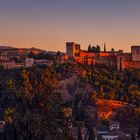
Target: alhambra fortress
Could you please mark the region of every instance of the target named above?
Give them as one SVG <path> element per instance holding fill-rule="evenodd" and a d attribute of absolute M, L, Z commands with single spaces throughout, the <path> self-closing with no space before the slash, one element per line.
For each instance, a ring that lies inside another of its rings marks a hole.
<path fill-rule="evenodd" d="M 6 46 L 0 46 L 0 66 L 2 66 L 7 69 L 10 69 L 24 67 L 30 67 L 34 65 L 51 65 L 53 64 L 53 60 L 55 59 L 57 63 L 63 63 L 69 61 L 73 61 L 77 63 L 89 65 L 94 64 L 106 64 L 114 66 L 117 70 L 122 71 L 125 69 L 140 69 L 140 46 L 132 46 L 131 48 L 131 52 L 129 53 L 124 53 L 123 50 L 116 51 L 112 48 L 110 52 L 106 50 L 106 46 L 104 43 L 104 50 L 102 51 L 98 45 L 96 47 L 94 46 L 91 47 L 91 45 L 88 46 L 88 50 L 82 50 L 80 45 L 76 43 L 72 42 L 66 42 L 66 53 L 58 52 L 52 52 L 38 49 L 34 48 L 17 48 Z M 54 59 L 50 60 L 43 58 L 36 59 L 31 56 L 29 58 L 29 54 L 38 55 L 47 54 L 52 56 L 53 58 Z"/>
<path fill-rule="evenodd" d="M 104 51 L 102 51 L 100 50 L 100 46 L 97 45 L 97 47 L 91 47 L 89 44 L 88 51 L 84 50 L 81 49 L 80 45 L 73 42 L 67 42 L 66 45 L 66 54 L 70 57 L 68 58 L 73 59 L 78 63 L 87 63 L 89 65 L 93 63 L 94 64 L 107 64 L 114 65 L 119 71 L 123 71 L 125 69 L 140 69 L 140 46 L 132 46 L 131 49 L 131 53 L 124 53 L 123 50 L 116 51 L 113 49 L 110 51 L 106 51 L 106 46 L 104 43 Z"/>

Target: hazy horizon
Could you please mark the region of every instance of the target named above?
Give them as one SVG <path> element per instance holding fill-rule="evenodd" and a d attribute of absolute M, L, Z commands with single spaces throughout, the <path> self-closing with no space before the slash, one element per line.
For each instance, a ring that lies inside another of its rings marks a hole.
<path fill-rule="evenodd" d="M 103 44 L 106 43 L 107 49 L 115 48 L 115 50 L 123 49 L 125 52 L 129 52 L 132 45 L 140 45 L 140 27 L 139 29 L 140 21 L 139 17 L 140 9 L 140 0 L 113 0 L 115 1 L 109 0 L 71 0 L 72 1 L 61 0 L 61 2 L 57 0 L 26 0 L 22 1 L 16 0 L 5 0 L 0 2 L 0 18 L 1 16 L 0 28 L 1 32 L 0 37 L 0 45 L 6 45 L 21 48 L 26 47 L 24 48 L 34 47 L 47 50 L 54 51 L 65 51 L 65 43 L 68 41 L 72 41 L 81 44 L 81 48 L 86 49 L 89 44 L 94 45 L 100 44 L 102 51 L 103 49 Z"/>

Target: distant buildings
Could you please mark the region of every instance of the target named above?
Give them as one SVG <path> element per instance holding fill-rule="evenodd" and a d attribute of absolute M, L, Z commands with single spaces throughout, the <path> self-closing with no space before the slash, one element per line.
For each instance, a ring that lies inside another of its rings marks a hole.
<path fill-rule="evenodd" d="M 54 62 L 51 61 L 55 61 L 55 63 L 62 63 L 66 62 L 70 60 L 86 65 L 97 64 L 107 64 L 115 66 L 119 71 L 123 71 L 125 69 L 140 69 L 140 46 L 132 46 L 131 49 L 131 53 L 123 53 L 123 50 L 115 51 L 112 47 L 111 51 L 107 51 L 106 49 L 106 45 L 104 43 L 104 51 L 101 51 L 100 47 L 99 45 L 95 46 L 97 47 L 89 45 L 88 47 L 88 51 L 84 50 L 82 50 L 80 44 L 79 44 L 72 42 L 67 42 L 66 45 L 66 55 L 65 53 L 57 52 L 46 52 L 46 51 L 34 48 L 22 48 L 20 49 L 12 47 L 6 46 L 0 46 L 0 65 L 4 67 L 6 69 L 18 68 L 23 67 L 30 67 L 37 64 L 42 65 L 50 65 Z M 34 57 L 38 55 L 39 56 L 40 62 L 35 59 Z M 49 60 L 50 56 L 52 60 Z M 45 57 L 48 56 L 48 59 Z M 34 58 L 34 60 L 32 59 L 30 58 Z M 48 60 L 48 62 L 45 61 Z"/>
<path fill-rule="evenodd" d="M 140 46 L 132 46 L 131 49 L 131 53 L 123 53 L 118 55 L 117 58 L 117 68 L 119 71 L 123 71 L 125 69 L 134 69 L 132 68 L 136 69 L 140 69 Z"/>
<path fill-rule="evenodd" d="M 31 67 L 32 67 L 34 63 L 34 59 L 32 58 L 26 58 L 25 60 L 25 64 L 26 68 Z"/>
<path fill-rule="evenodd" d="M 19 55 L 18 54 L 18 50 L 19 49 L 8 46 L 0 46 L 0 65 L 2 66 L 6 69 L 12 69 L 16 67 L 15 60 L 18 59 Z"/>
<path fill-rule="evenodd" d="M 73 42 L 67 42 L 66 45 L 66 54 L 70 57 L 68 58 L 73 59 L 78 63 L 85 64 L 89 65 L 93 63 L 94 64 L 109 64 L 115 66 L 119 71 L 123 71 L 125 69 L 140 69 L 140 46 L 132 46 L 131 49 L 131 53 L 123 53 L 123 50 L 115 51 L 113 50 L 115 49 L 111 49 L 111 51 L 106 51 L 106 46 L 104 43 L 104 51 L 102 51 L 100 50 L 100 46 L 94 47 L 89 46 L 88 51 L 84 50 L 81 49 L 79 44 L 77 44 Z"/>
<path fill-rule="evenodd" d="M 138 61 L 136 62 L 140 61 L 140 46 L 133 46 L 131 47 L 132 57 L 132 61 L 136 61 L 134 62 Z"/>
<path fill-rule="evenodd" d="M 103 135 L 102 138 L 104 140 L 119 140 L 119 136 L 113 135 Z"/>
<path fill-rule="evenodd" d="M 120 123 L 118 122 L 114 122 L 116 121 L 110 123 L 110 131 L 115 130 L 120 128 Z"/>
<path fill-rule="evenodd" d="M 101 140 L 129 140 L 131 138 L 131 134 L 132 132 L 131 128 L 127 128 L 123 127 L 123 128 L 120 127 L 120 123 L 119 122 L 115 122 L 113 121 L 109 124 L 109 128 L 105 128 L 105 127 L 103 128 L 99 127 L 97 128 L 98 138 L 96 139 Z"/>
<path fill-rule="evenodd" d="M 16 66 L 15 61 L 4 61 L 6 62 L 2 62 L 1 64 L 4 68 L 5 69 L 14 69 Z"/>
<path fill-rule="evenodd" d="M 46 60 L 45 61 L 41 59 L 42 60 L 35 60 L 33 57 L 36 55 L 38 55 L 42 53 L 46 53 L 46 51 L 34 48 L 20 48 L 20 49 L 8 46 L 0 46 L 0 66 L 1 66 L 5 69 L 10 69 L 26 67 L 26 68 L 31 67 L 35 65 L 50 65 L 52 64 L 52 60 L 51 62 Z M 60 55 L 59 57 L 59 61 L 64 61 L 64 56 Z"/>
<path fill-rule="evenodd" d="M 55 55 L 53 56 L 55 61 L 57 62 L 55 63 L 63 63 L 67 61 L 68 61 L 69 58 L 67 54 L 63 53 L 56 53 L 57 54 L 53 54 Z"/>
<path fill-rule="evenodd" d="M 18 57 L 18 49 L 16 48 L 11 47 L 7 46 L 0 46 L 0 61 L 6 61 L 10 59 L 14 59 Z"/>

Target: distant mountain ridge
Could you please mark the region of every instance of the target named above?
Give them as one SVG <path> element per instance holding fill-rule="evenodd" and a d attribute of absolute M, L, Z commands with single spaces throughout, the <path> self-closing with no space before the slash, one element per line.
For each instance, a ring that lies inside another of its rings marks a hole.
<path fill-rule="evenodd" d="M 8 46 L 0 45 L 0 51 L 5 50 L 12 50 L 12 49 L 20 51 L 18 52 L 21 53 L 26 53 L 33 52 L 35 54 L 44 53 L 55 54 L 58 52 L 46 50 L 34 47 L 26 48 L 19 48 L 11 46 Z M 59 53 L 63 54 L 65 53 L 61 52 Z"/>
<path fill-rule="evenodd" d="M 33 47 L 30 48 L 19 48 L 19 49 L 32 50 L 43 51 L 47 51 L 45 50 Z"/>
<path fill-rule="evenodd" d="M 35 51 L 42 52 L 46 52 L 46 50 L 41 49 L 33 47 L 29 48 L 19 48 L 11 46 L 8 46 L 0 45 L 0 50 L 4 50 L 13 49 L 23 50 L 28 51 Z"/>
<path fill-rule="evenodd" d="M 2 45 L 0 46 L 0 50 L 9 49 L 18 49 L 18 48 L 10 46 L 6 46 Z"/>

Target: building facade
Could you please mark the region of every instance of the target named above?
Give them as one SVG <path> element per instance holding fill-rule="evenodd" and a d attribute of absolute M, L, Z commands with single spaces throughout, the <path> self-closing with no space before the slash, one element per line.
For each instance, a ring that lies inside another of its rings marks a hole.
<path fill-rule="evenodd" d="M 25 64 L 26 68 L 31 67 L 32 67 L 34 63 L 34 59 L 32 58 L 26 58 L 25 60 Z"/>
<path fill-rule="evenodd" d="M 79 56 L 80 50 L 80 45 L 73 42 L 67 42 L 66 45 L 66 52 L 69 57 L 72 57 Z"/>
<path fill-rule="evenodd" d="M 10 47 L 0 46 L 0 61 L 6 61 L 17 58 L 19 57 L 18 52 L 18 50 L 19 49 Z"/>
<path fill-rule="evenodd" d="M 116 51 L 115 52 L 113 48 L 111 51 L 106 51 L 106 49 L 104 49 L 104 51 L 91 52 L 84 50 L 81 49 L 79 44 L 72 42 L 67 42 L 66 45 L 66 54 L 70 57 L 68 58 L 72 58 L 78 63 L 85 64 L 89 65 L 93 63 L 94 64 L 107 64 L 115 66 L 119 71 L 123 71 L 125 69 L 140 69 L 140 46 L 132 46 L 131 48 L 131 52 L 129 53 L 123 53 L 123 50 Z"/>
<path fill-rule="evenodd" d="M 119 71 L 123 71 L 125 69 L 140 69 L 140 46 L 132 46 L 131 49 L 131 53 L 122 53 L 121 55 L 117 55 L 117 68 Z"/>

